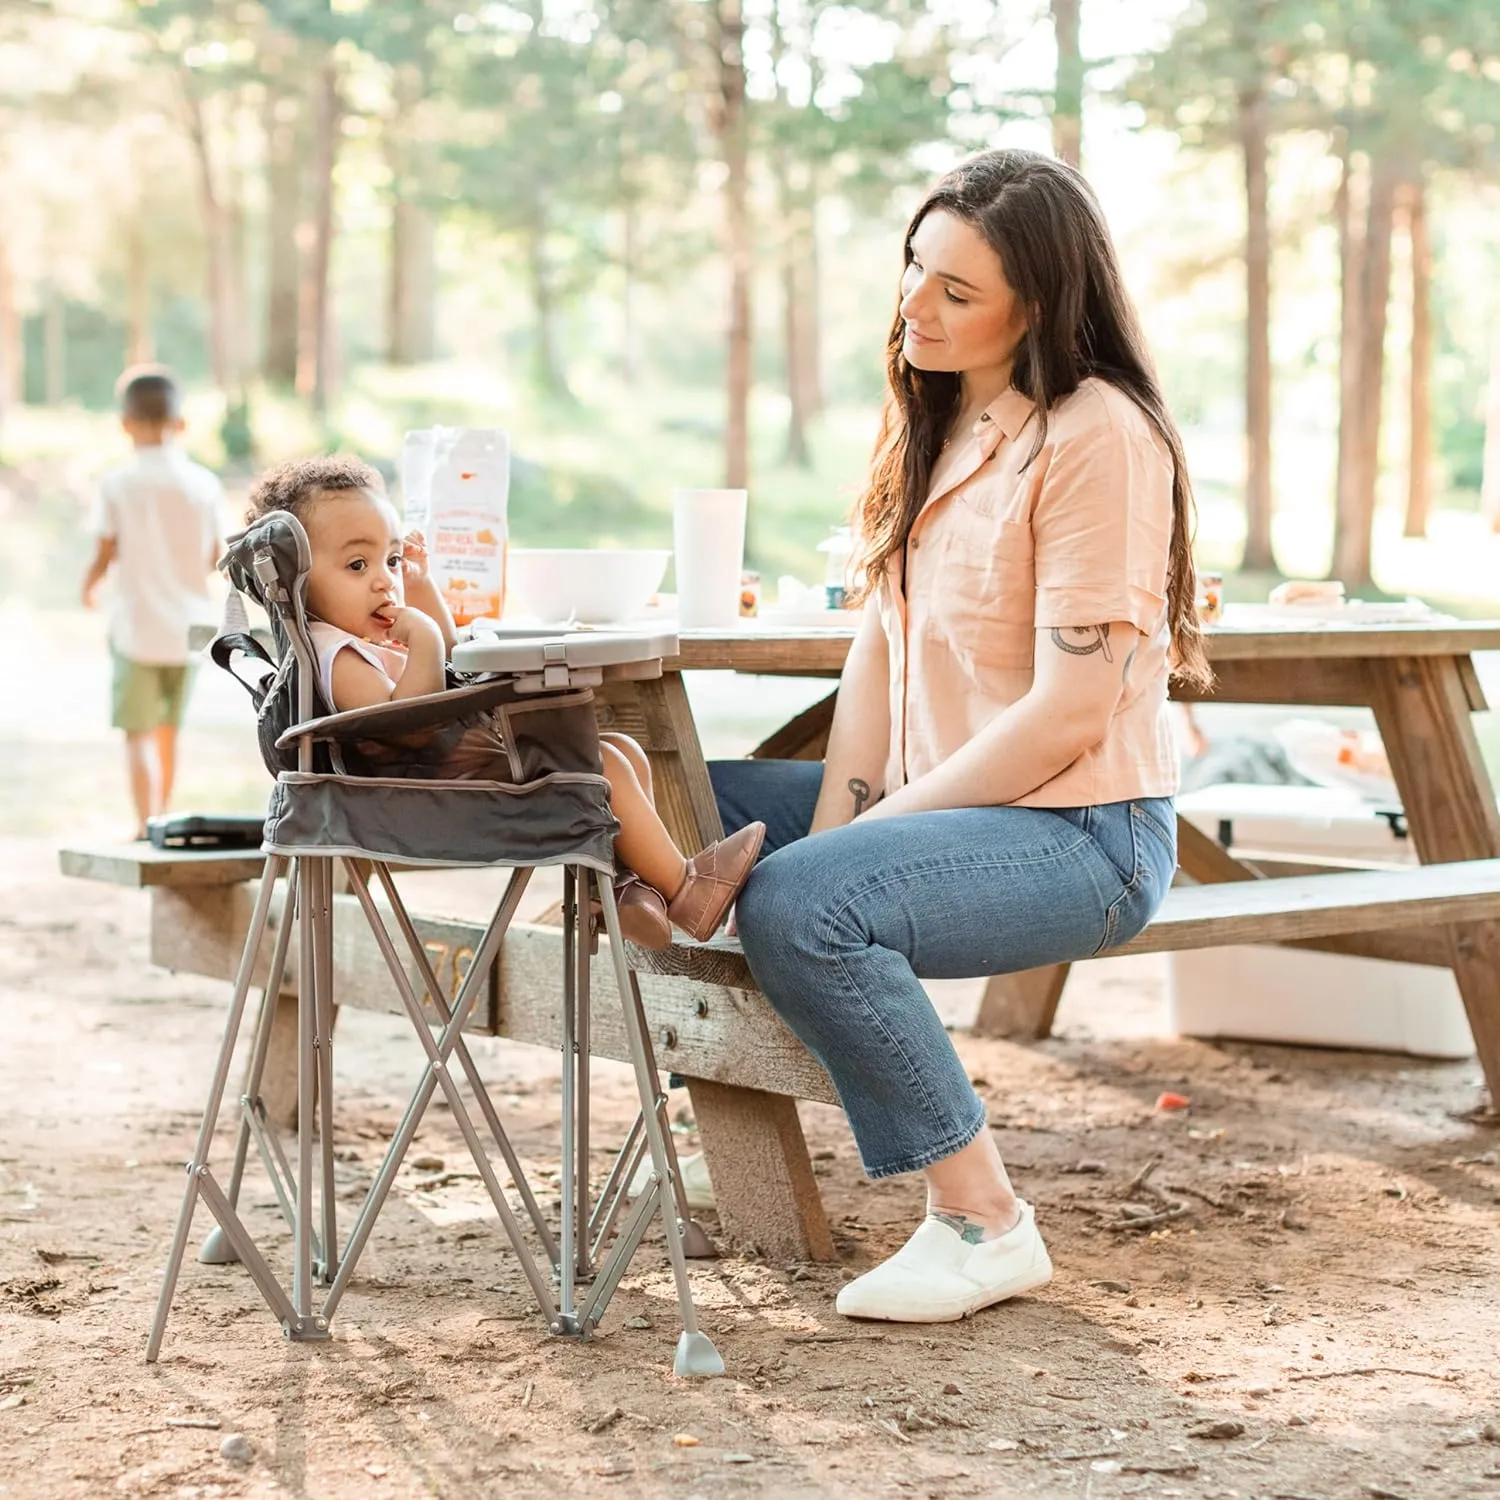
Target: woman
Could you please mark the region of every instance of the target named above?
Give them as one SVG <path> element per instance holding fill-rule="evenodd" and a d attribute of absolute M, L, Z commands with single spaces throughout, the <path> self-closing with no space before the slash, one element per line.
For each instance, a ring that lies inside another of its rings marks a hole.
<path fill-rule="evenodd" d="M 1052 1268 L 1029 1206 L 1015 1195 L 975 1094 L 919 979 L 992 975 L 1083 958 L 1127 941 L 1151 920 L 1174 871 L 1177 759 L 1166 691 L 1170 671 L 1197 684 L 1209 680 L 1194 610 L 1190 488 L 1180 441 L 1165 407 L 1096 201 L 1080 174 L 1050 158 L 1024 151 L 987 151 L 948 174 L 919 207 L 907 232 L 900 302 L 887 349 L 890 397 L 858 518 L 864 549 L 863 617 L 843 675 L 825 763 L 721 762 L 712 771 L 726 827 L 765 820 L 767 853 L 740 897 L 737 924 L 752 970 L 773 1005 L 833 1077 L 870 1177 L 924 1172 L 928 1216 L 898 1255 L 842 1288 L 836 1306 L 849 1316 L 919 1322 L 952 1320 L 1047 1282 Z"/>

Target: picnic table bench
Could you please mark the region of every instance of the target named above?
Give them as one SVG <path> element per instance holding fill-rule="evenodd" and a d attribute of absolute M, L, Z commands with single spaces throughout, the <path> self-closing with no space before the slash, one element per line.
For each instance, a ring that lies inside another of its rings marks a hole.
<path fill-rule="evenodd" d="M 1500 811 L 1475 738 L 1470 714 L 1486 707 L 1471 657 L 1475 651 L 1500 650 L 1500 624 L 1432 624 L 1211 632 L 1207 648 L 1217 679 L 1208 701 L 1374 709 L 1422 866 L 1399 870 L 1281 873 L 1241 861 L 1185 820 L 1179 820 L 1179 864 L 1190 884 L 1174 888 L 1151 927 L 1112 955 L 1253 942 L 1283 943 L 1452 968 L 1463 997 L 1491 1098 L 1500 1100 Z M 757 992 L 736 942 L 721 940 L 635 954 L 659 1062 L 685 1078 L 726 1233 L 780 1257 L 831 1258 L 833 1247 L 797 1113 L 797 1100 L 837 1103 L 830 1081 Z M 636 736 L 649 753 L 662 817 L 683 846 L 699 847 L 722 832 L 682 674 L 689 670 L 837 677 L 852 638 L 851 630 L 762 630 L 685 634 L 660 680 L 611 684 L 599 694 L 601 723 Z M 168 968 L 230 978 L 243 943 L 260 855 L 167 854 L 139 846 L 115 851 L 63 851 L 64 872 L 148 887 L 152 894 L 152 958 Z M 560 929 L 531 922 L 511 929 L 474 1029 L 555 1049 L 561 1032 L 556 980 L 563 955 Z M 989 980 L 975 1029 L 991 1035 L 1046 1036 L 1066 979 L 1067 965 Z M 344 921 L 335 957 L 339 999 L 357 1007 L 398 1008 L 363 925 Z M 821 759 L 833 711 L 833 693 L 767 738 L 756 755 Z M 418 923 L 441 978 L 457 987 L 479 934 L 478 925 L 437 916 Z M 626 1057 L 608 966 L 596 960 L 592 1051 L 601 1057 Z"/>

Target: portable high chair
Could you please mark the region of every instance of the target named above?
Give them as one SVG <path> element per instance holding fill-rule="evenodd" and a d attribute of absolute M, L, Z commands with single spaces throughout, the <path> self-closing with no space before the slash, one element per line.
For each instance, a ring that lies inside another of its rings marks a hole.
<path fill-rule="evenodd" d="M 607 675 L 657 676 L 673 638 L 587 634 L 489 644 L 484 660 L 500 670 L 443 692 L 338 714 L 323 700 L 304 606 L 310 547 L 301 525 L 289 513 L 274 513 L 234 539 L 224 563 L 233 584 L 267 609 L 276 649 L 273 657 L 253 638 L 237 591 L 210 654 L 249 686 L 257 704 L 261 752 L 275 780 L 262 846 L 267 856 L 148 1343 L 148 1362 L 159 1353 L 200 1198 L 217 1221 L 198 1258 L 210 1264 L 242 1263 L 290 1340 L 323 1340 L 432 1097 L 440 1088 L 551 1333 L 584 1338 L 592 1334 L 654 1217 L 662 1218 L 683 1324 L 673 1366 L 680 1375 L 722 1374 L 722 1360 L 697 1323 L 684 1257 L 713 1251 L 687 1213 L 638 985 L 628 963 L 612 886 L 614 820 L 601 767 L 592 691 Z M 464 1040 L 462 1031 L 486 989 L 533 869 L 563 867 L 561 1207 L 556 1234 L 540 1208 Z M 342 867 L 426 1058 L 420 1079 L 346 1240 L 340 1245 L 334 1182 L 333 941 L 335 867 Z M 450 1006 L 390 872 L 392 867 L 500 866 L 513 874 Z M 608 938 L 641 1110 L 595 1202 L 589 1180 L 589 962 L 601 919 Z M 295 1160 L 289 1160 L 258 1096 L 276 1007 L 296 927 L 298 1102 Z M 238 1109 L 238 1129 L 227 1187 L 216 1176 L 209 1159 L 257 961 L 274 919 L 278 887 L 284 892 Z M 253 1145 L 292 1233 L 290 1286 L 278 1278 L 241 1215 L 240 1197 Z M 506 780 L 447 779 L 443 774 L 487 717 L 501 729 L 511 776 Z M 652 1168 L 646 1192 L 626 1211 L 631 1176 L 648 1153 Z M 488 1141 L 469 1112 L 453 1075 L 454 1061 L 468 1083 Z M 423 991 L 437 1013 L 436 1027 L 423 1013 Z M 372 876 L 388 907 L 382 913 L 371 890 Z M 519 1214 L 507 1199 L 506 1177 L 520 1203 Z"/>

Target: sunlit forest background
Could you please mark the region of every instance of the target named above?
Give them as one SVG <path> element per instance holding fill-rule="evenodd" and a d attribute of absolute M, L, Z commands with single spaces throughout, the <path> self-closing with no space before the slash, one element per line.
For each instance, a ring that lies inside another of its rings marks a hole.
<path fill-rule="evenodd" d="M 11 541 L 0 556 L 0 592 L 71 605 L 88 546 L 82 524 L 96 475 L 123 452 L 110 395 L 124 363 L 164 360 L 189 387 L 189 448 L 237 493 L 261 464 L 338 446 L 392 470 L 405 428 L 434 423 L 504 425 L 515 448 L 511 531 L 522 545 L 670 544 L 669 493 L 678 484 L 748 484 L 751 565 L 816 577 L 815 543 L 856 497 L 876 425 L 905 219 L 934 175 L 975 148 L 1004 143 L 1050 150 L 1081 165 L 1102 198 L 1191 458 L 1200 504 L 1199 561 L 1240 574 L 1230 588 L 1258 598 L 1277 573 L 1335 574 L 1366 593 L 1418 594 L 1470 614 L 1490 611 L 1500 580 L 1500 6 L 1484 0 L 511 0 L 0 0 L 0 509 Z"/>

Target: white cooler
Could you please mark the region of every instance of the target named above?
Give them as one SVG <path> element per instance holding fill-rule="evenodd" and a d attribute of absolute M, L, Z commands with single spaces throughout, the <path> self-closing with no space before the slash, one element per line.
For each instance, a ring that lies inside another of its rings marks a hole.
<path fill-rule="evenodd" d="M 1474 1053 L 1470 1029 L 1451 970 L 1270 946 L 1243 946 L 1175 952 L 1169 955 L 1168 1001 L 1171 1024 L 1180 1035 L 1228 1037 L 1401 1052 L 1442 1058 L 1465 1058 Z M 1417 863 L 1400 813 L 1385 814 L 1354 792 L 1330 788 L 1227 784 L 1201 788 L 1177 798 L 1178 812 L 1238 856 L 1362 868 Z"/>

